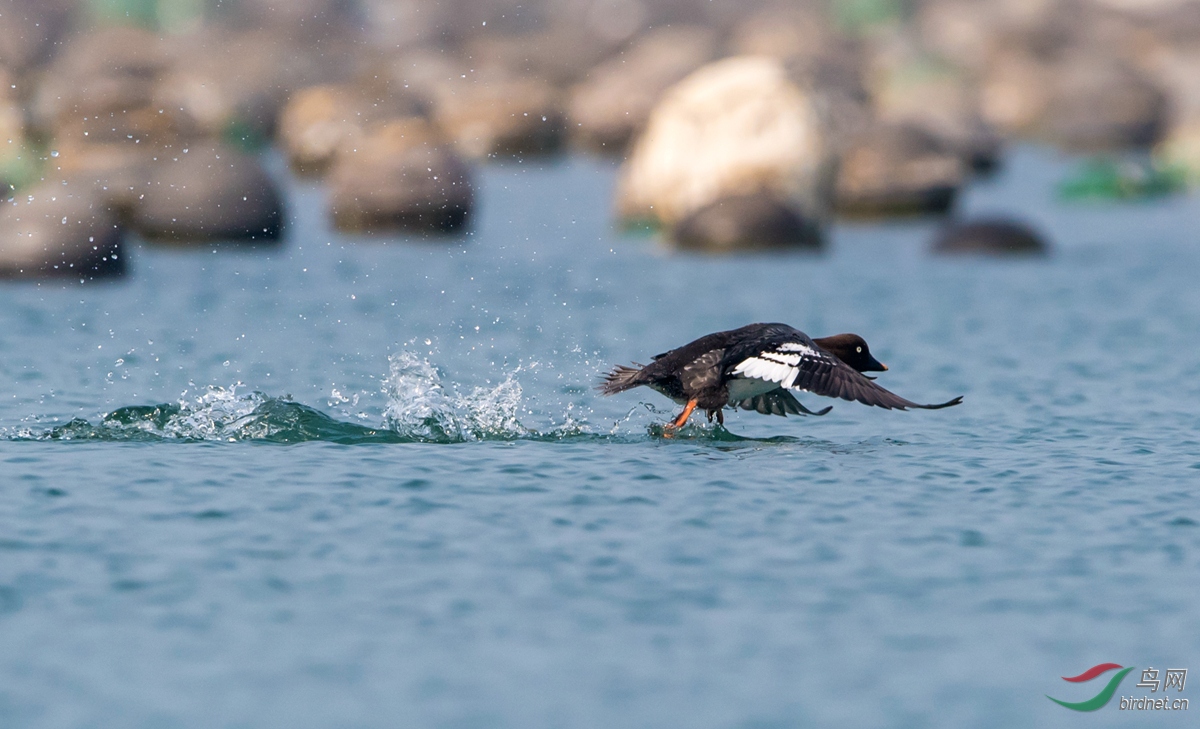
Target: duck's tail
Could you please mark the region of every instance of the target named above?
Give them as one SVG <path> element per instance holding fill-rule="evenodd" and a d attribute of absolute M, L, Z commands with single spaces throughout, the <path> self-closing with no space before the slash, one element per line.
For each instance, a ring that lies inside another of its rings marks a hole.
<path fill-rule="evenodd" d="M 641 366 L 631 366 L 617 365 L 603 377 L 602 381 L 596 388 L 604 395 L 611 395 L 628 390 L 643 384 L 638 377 L 642 371 Z"/>

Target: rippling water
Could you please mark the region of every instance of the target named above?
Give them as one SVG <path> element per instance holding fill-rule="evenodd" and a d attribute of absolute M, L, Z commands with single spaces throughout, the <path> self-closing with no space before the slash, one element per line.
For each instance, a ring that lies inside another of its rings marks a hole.
<path fill-rule="evenodd" d="M 1140 667 L 1189 667 L 1200 654 L 1197 566 L 1200 561 L 1200 390 L 1195 338 L 1200 328 L 1200 208 L 1195 197 L 1113 208 L 1056 206 L 1052 194 L 1064 161 L 1024 149 L 1000 176 L 968 193 L 966 211 L 1018 210 L 1046 230 L 1058 247 L 1050 259 L 1015 262 L 946 261 L 925 255 L 929 224 L 840 226 L 828 254 L 714 259 L 664 254 L 650 239 L 617 237 L 607 226 L 612 169 L 585 161 L 485 168 L 474 234 L 436 243 L 338 236 L 323 223 L 321 189 L 289 182 L 293 227 L 278 250 L 134 250 L 130 279 L 106 285 L 4 284 L 0 296 L 0 638 L 0 727 L 954 727 L 1187 725 L 1188 711 L 1131 718 L 1115 706 L 1079 716 L 1045 699 L 1083 700 L 1095 692 L 1060 681 L 1102 661 Z M 890 368 L 879 383 L 919 402 L 965 395 L 964 406 L 937 412 L 890 413 L 839 401 L 823 419 L 731 415 L 726 430 L 697 423 L 670 441 L 659 437 L 675 406 L 648 390 L 600 400 L 591 387 L 606 368 L 748 321 L 786 321 L 816 336 L 854 330 Z"/>

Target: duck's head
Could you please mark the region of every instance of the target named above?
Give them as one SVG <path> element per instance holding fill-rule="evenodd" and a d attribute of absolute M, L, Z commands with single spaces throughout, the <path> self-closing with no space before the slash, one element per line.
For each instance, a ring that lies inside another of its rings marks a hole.
<path fill-rule="evenodd" d="M 871 354 L 868 345 L 861 336 L 849 332 L 828 337 L 812 340 L 823 349 L 836 356 L 858 372 L 871 372 L 886 371 L 888 367 L 874 358 Z"/>

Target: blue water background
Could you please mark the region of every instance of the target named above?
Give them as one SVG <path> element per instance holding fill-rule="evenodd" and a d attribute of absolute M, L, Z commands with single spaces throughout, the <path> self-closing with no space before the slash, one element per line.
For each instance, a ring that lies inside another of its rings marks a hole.
<path fill-rule="evenodd" d="M 927 254 L 933 223 L 839 224 L 827 254 L 708 258 L 668 253 L 651 238 L 623 237 L 609 227 L 613 167 L 584 159 L 489 166 L 479 170 L 481 208 L 470 236 L 430 242 L 339 235 L 328 229 L 320 186 L 288 180 L 291 226 L 282 247 L 256 250 L 135 248 L 128 280 L 108 284 L 6 283 L 0 293 L 0 727 L 845 727 L 1186 726 L 1189 712 L 1075 714 L 1045 699 L 1086 700 L 1103 681 L 1072 685 L 1059 679 L 1105 661 L 1137 666 L 1118 695 L 1146 695 L 1133 685 L 1142 667 L 1200 667 L 1200 363 L 1200 200 L 1193 195 L 1128 206 L 1060 205 L 1052 192 L 1071 161 L 1025 147 L 994 178 L 971 187 L 959 208 L 968 213 L 1014 211 L 1039 226 L 1055 245 L 1050 258 L 1021 261 L 946 260 Z M 755 321 L 785 321 L 815 336 L 857 331 L 890 368 L 879 383 L 918 402 L 966 396 L 963 406 L 938 412 L 887 412 L 838 401 L 824 419 L 730 415 L 727 434 L 699 424 L 671 441 L 657 436 L 675 406 L 649 390 L 602 399 L 590 388 L 613 362 L 641 361 L 702 334 Z M 176 407 L 160 421 L 104 426 L 106 412 L 162 402 Z M 291 446 L 271 442 L 288 418 L 317 416 L 329 416 Z"/>

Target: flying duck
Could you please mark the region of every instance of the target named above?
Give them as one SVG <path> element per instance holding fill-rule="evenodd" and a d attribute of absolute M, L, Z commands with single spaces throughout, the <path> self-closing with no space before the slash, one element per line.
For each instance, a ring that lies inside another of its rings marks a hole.
<path fill-rule="evenodd" d="M 881 387 L 862 372 L 885 371 L 889 369 L 872 356 L 866 342 L 856 334 L 843 334 L 814 340 L 794 327 L 778 323 L 758 323 L 727 331 L 712 333 L 678 348 L 655 356 L 649 365 L 629 367 L 617 364 L 597 388 L 607 396 L 645 384 L 685 407 L 671 425 L 672 430 L 683 426 L 697 406 L 705 411 L 708 420 L 723 424 L 723 407 L 738 408 L 769 414 L 825 415 L 831 406 L 815 412 L 806 408 L 788 391 L 793 389 L 889 409 L 939 409 L 962 403 L 962 396 L 940 404 L 916 404 Z"/>

